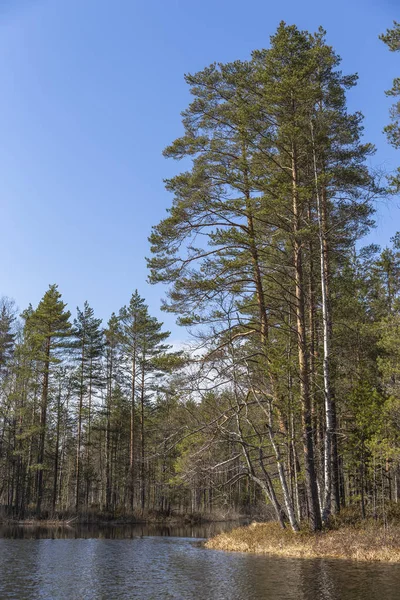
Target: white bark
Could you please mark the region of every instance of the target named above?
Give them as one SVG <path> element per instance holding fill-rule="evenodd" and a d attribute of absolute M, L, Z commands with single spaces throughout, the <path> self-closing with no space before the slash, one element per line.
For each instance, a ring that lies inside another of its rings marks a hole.
<path fill-rule="evenodd" d="M 321 200 L 319 188 L 317 163 L 315 145 L 313 124 L 311 119 L 310 123 L 313 153 L 313 159 L 317 212 L 318 229 L 320 250 L 320 266 L 321 286 L 322 308 L 323 332 L 323 378 L 325 421 L 326 428 L 324 440 L 324 491 L 322 495 L 323 501 L 323 521 L 327 520 L 331 512 L 332 498 L 332 447 L 333 425 L 333 415 L 330 382 L 330 332 L 329 323 L 330 319 L 329 308 L 329 302 L 327 284 L 328 269 L 325 245 L 325 233 L 323 225 L 322 214 Z"/>

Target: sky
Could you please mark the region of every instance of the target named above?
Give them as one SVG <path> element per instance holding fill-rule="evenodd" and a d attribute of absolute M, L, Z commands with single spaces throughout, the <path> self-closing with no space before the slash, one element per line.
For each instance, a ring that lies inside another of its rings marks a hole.
<path fill-rule="evenodd" d="M 377 154 L 369 160 L 372 167 L 394 170 L 400 157 L 388 144 L 381 130 L 388 121 L 389 100 L 383 95 L 395 76 L 400 76 L 400 56 L 389 52 L 377 36 L 400 17 L 400 0 L 301 0 L 201 0 L 112 0 L 0 0 L 0 294 L 14 298 L 21 311 L 31 302 L 35 306 L 51 283 L 56 283 L 72 313 L 87 300 L 106 323 L 111 313 L 127 303 L 136 287 L 154 315 L 164 321 L 175 342 L 185 339 L 186 333 L 175 325 L 173 316 L 159 311 L 166 287 L 148 285 L 145 256 L 149 256 L 148 234 L 165 215 L 172 198 L 164 189 L 163 179 L 179 172 L 180 165 L 162 157 L 162 149 L 182 133 L 180 112 L 188 105 L 189 96 L 183 73 L 198 71 L 210 63 L 249 58 L 252 49 L 266 47 L 280 20 L 314 32 L 321 24 L 327 31 L 327 40 L 343 58 L 342 71 L 359 74 L 359 85 L 348 94 L 349 110 L 361 110 L 365 116 L 365 140 L 377 145 Z M 400 226 L 400 198 L 377 204 L 377 225 L 365 242 L 386 245 Z"/>

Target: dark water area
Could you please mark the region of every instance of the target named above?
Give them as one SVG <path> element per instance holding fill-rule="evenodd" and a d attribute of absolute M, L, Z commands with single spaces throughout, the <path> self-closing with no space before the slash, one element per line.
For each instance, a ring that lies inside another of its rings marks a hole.
<path fill-rule="evenodd" d="M 114 525 L 108 524 L 101 525 L 80 523 L 68 525 L 53 526 L 27 525 L 0 525 L 0 538 L 17 539 L 130 539 L 144 537 L 171 537 L 194 538 L 207 538 L 217 534 L 248 523 L 248 520 L 243 521 L 207 522 L 193 525 L 187 524 L 177 525 L 143 523 Z"/>
<path fill-rule="evenodd" d="M 265 600 L 400 600 L 400 565 L 330 560 L 287 559 L 207 550 L 201 545 L 201 538 L 234 524 L 213 524 L 192 527 L 161 527 L 142 525 L 118 527 L 78 527 L 59 530 L 40 528 L 2 528 L 0 543 L 0 599 L 31 600 L 111 600 L 124 599 L 153 600 Z"/>

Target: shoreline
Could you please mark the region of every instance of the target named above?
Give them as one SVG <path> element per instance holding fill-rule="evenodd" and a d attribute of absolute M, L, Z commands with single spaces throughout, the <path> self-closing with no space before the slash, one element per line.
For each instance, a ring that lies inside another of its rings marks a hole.
<path fill-rule="evenodd" d="M 284 530 L 275 522 L 253 523 L 247 526 L 236 528 L 228 532 L 221 533 L 207 540 L 204 545 L 208 549 L 268 555 L 289 558 L 323 558 L 349 560 L 368 562 L 383 562 L 395 564 L 400 564 L 400 524 L 385 526 L 370 522 L 342 526 L 336 529 L 328 529 L 314 534 L 307 531 L 295 533 L 288 529 Z"/>
<path fill-rule="evenodd" d="M 211 516 L 195 516 L 189 515 L 177 516 L 131 517 L 109 518 L 93 517 L 82 515 L 72 517 L 63 519 L 41 519 L 33 518 L 20 520 L 9 518 L 0 519 L 0 527 L 18 526 L 19 527 L 45 527 L 52 528 L 78 526 L 132 526 L 136 525 L 175 526 L 186 526 L 205 525 L 215 523 L 238 523 L 248 521 L 248 517 L 243 517 L 219 518 Z"/>

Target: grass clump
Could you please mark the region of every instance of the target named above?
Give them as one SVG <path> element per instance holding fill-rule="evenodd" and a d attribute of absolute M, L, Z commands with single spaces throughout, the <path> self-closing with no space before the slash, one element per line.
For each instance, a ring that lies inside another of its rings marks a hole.
<path fill-rule="evenodd" d="M 337 524 L 318 533 L 312 533 L 306 530 L 296 533 L 288 529 L 282 530 L 277 522 L 253 523 L 249 526 L 237 528 L 229 532 L 222 533 L 207 541 L 205 545 L 209 549 L 274 555 L 285 557 L 308 558 L 334 558 L 349 559 L 361 561 L 381 561 L 395 563 L 400 563 L 400 524 L 384 524 L 371 520 L 351 524 L 341 525 Z"/>

